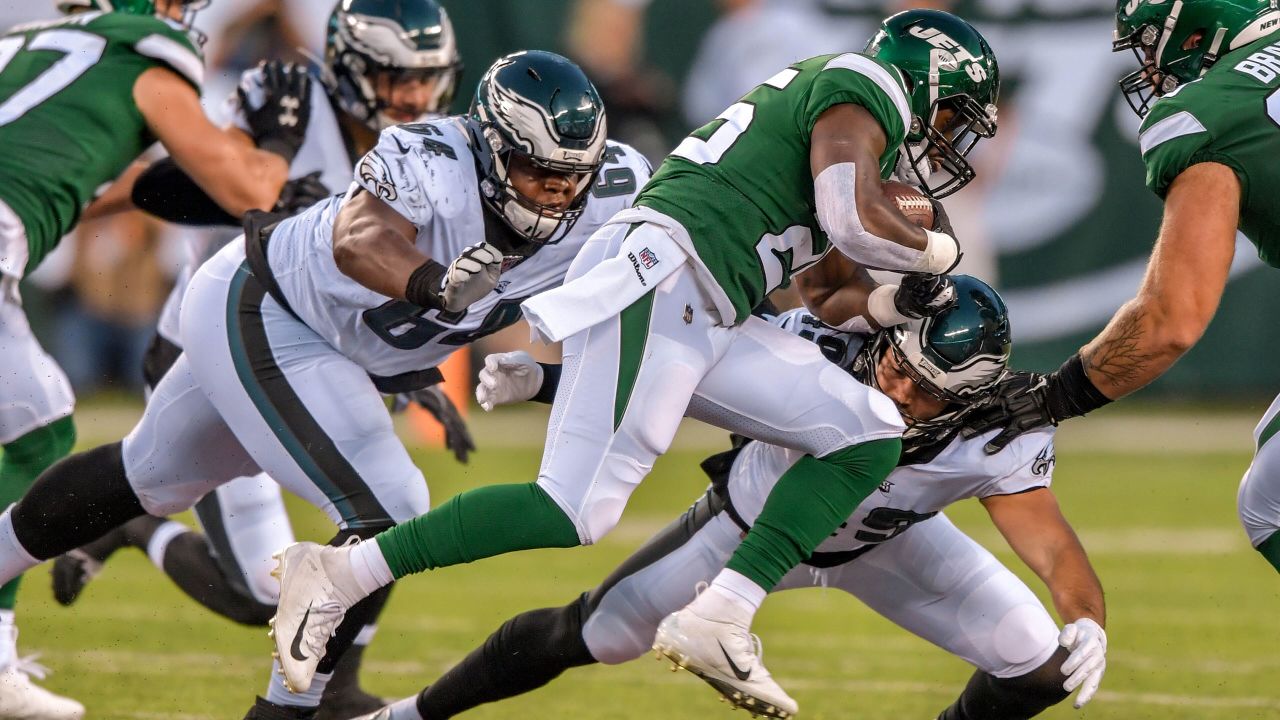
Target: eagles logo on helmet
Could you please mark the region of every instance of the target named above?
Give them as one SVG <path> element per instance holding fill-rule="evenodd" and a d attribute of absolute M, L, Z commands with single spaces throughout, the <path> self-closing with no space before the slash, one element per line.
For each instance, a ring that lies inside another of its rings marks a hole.
<path fill-rule="evenodd" d="M 582 214 L 589 192 L 603 163 L 606 146 L 606 120 L 604 106 L 597 91 L 579 67 L 555 53 L 540 51 L 522 51 L 498 59 L 481 80 L 471 109 L 472 147 L 482 170 L 481 194 L 489 208 L 521 236 L 542 244 L 558 242 Z M 569 176 L 573 184 L 573 201 L 562 211 L 524 196 L 511 183 L 508 177 L 510 162 L 518 155 L 540 169 Z"/>
<path fill-rule="evenodd" d="M 326 46 L 326 84 L 330 86 L 341 109 L 373 130 L 380 131 L 400 121 L 388 116 L 387 99 L 378 93 L 380 77 L 387 86 L 412 78 L 431 85 L 432 96 L 425 109 L 425 113 L 444 113 L 452 100 L 463 67 L 453 28 L 446 11 L 434 0 L 341 0 L 330 16 Z"/>
<path fill-rule="evenodd" d="M 908 428 L 904 436 L 904 452 L 914 446 L 929 446 L 952 438 L 966 415 L 982 403 L 1004 373 L 1011 353 L 1011 335 L 1007 308 L 998 293 L 986 283 L 967 275 L 954 275 L 957 301 L 954 307 L 935 316 L 911 321 L 879 332 L 861 349 L 849 370 L 863 382 L 878 388 L 876 367 L 884 353 L 892 353 L 900 369 L 928 394 L 949 404 L 940 416 L 928 420 L 906 417 Z"/>

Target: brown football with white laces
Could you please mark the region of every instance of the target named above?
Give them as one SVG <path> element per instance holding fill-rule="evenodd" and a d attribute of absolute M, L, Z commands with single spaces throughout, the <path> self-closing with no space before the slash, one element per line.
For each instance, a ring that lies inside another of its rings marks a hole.
<path fill-rule="evenodd" d="M 887 181 L 882 184 L 882 191 L 885 197 L 895 202 L 899 210 L 911 223 L 924 228 L 932 228 L 935 220 L 932 203 L 929 198 L 916 188 L 907 184 L 895 181 Z"/>

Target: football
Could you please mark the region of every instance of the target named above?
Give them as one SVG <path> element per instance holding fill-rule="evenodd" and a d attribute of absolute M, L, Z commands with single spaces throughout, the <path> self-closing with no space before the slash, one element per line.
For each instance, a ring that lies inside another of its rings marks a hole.
<path fill-rule="evenodd" d="M 902 214 L 912 223 L 924 228 L 932 228 L 934 223 L 934 214 L 931 200 L 916 188 L 910 185 L 895 181 L 887 181 L 882 184 L 882 191 L 886 198 L 893 200 Z"/>

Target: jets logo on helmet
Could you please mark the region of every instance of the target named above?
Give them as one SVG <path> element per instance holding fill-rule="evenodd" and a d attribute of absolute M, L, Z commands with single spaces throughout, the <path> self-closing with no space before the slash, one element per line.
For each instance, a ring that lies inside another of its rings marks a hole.
<path fill-rule="evenodd" d="M 453 28 L 446 11 L 434 0 L 341 0 L 330 16 L 326 46 L 326 83 L 332 87 L 341 109 L 377 132 L 398 122 L 388 115 L 388 98 L 379 95 L 379 88 L 386 92 L 397 83 L 415 79 L 430 86 L 431 95 L 422 113 L 444 113 L 453 97 L 462 65 Z"/>
<path fill-rule="evenodd" d="M 1280 23 L 1280 3 L 1275 0 L 1118 0 L 1113 51 L 1132 50 L 1139 63 L 1139 68 L 1120 79 L 1120 87 L 1131 108 L 1142 118 L 1155 100 L 1202 76 L 1227 52 L 1247 45 L 1276 30 Z"/>
<path fill-rule="evenodd" d="M 896 366 L 922 390 L 947 404 L 947 409 L 938 417 L 928 420 L 906 417 L 908 428 L 903 440 L 931 442 L 950 436 L 967 414 L 987 398 L 1006 369 L 1011 352 L 1011 336 L 1007 308 L 998 293 L 984 282 L 967 275 L 952 276 L 956 288 L 957 301 L 954 307 L 933 317 L 911 321 L 880 332 L 861 349 L 850 370 L 863 381 L 877 387 L 876 367 L 884 353 L 891 353 Z"/>
<path fill-rule="evenodd" d="M 999 91 L 999 70 L 992 50 L 980 33 L 965 21 L 949 13 L 933 10 L 909 10 L 887 18 L 867 45 L 865 53 L 895 67 L 904 77 L 912 119 L 903 150 L 905 179 L 924 188 L 934 197 L 944 197 L 967 185 L 977 175 L 966 158 L 980 139 L 994 137 L 997 125 L 996 105 Z"/>
<path fill-rule="evenodd" d="M 556 54 L 542 51 L 523 51 L 500 58 L 482 77 L 470 112 L 473 124 L 472 145 L 484 175 L 480 187 L 487 206 L 525 239 L 543 243 L 557 242 L 569 231 L 582 212 L 604 158 L 607 126 L 603 104 L 594 86 L 577 65 Z M 563 211 L 522 195 L 509 181 L 510 162 L 518 156 L 544 171 L 564 175 L 572 184 L 573 199 Z"/>

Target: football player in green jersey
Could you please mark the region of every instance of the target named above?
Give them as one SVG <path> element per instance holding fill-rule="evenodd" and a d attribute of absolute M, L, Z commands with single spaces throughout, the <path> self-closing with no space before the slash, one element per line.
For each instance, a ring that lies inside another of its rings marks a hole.
<path fill-rule="evenodd" d="M 156 140 L 227 210 L 238 214 L 252 208 L 271 208 L 287 176 L 288 161 L 279 156 L 295 150 L 307 119 L 295 112 L 287 123 L 281 119 L 286 104 L 297 102 L 284 75 L 271 112 L 262 117 L 257 139 L 268 153 L 209 124 L 198 102 L 203 63 L 189 34 L 191 14 L 204 2 L 186 3 L 176 0 L 96 0 L 97 10 L 50 22 L 20 26 L 0 35 L 0 143 L 7 151 L 0 154 L 0 360 L 0 507 L 19 499 L 40 472 L 70 450 L 74 441 L 73 396 L 65 375 L 33 337 L 21 305 L 17 284 L 73 227 L 99 187 L 112 180 Z M 34 685 L 16 656 L 13 616 L 17 579 L 0 588 L 0 718 L 75 718 L 84 713 L 79 703 L 52 695 Z"/>
<path fill-rule="evenodd" d="M 1280 156 L 1280 4 L 1273 0 L 1118 0 L 1115 50 L 1135 52 L 1141 67 L 1121 80 L 1122 90 L 1142 120 L 1139 142 L 1149 188 L 1165 201 L 1163 220 L 1147 271 L 1136 297 L 1120 309 L 1103 331 L 1052 374 L 1018 373 L 1004 383 L 1000 402 L 984 416 L 975 416 L 970 434 L 1001 425 L 1006 429 L 987 446 L 993 453 L 1023 431 L 1084 414 L 1136 390 L 1160 376 L 1201 337 L 1215 312 L 1226 283 L 1239 231 L 1252 242 L 1264 263 L 1280 268 L 1280 201 L 1274 190 L 1280 179 L 1275 159 Z M 1280 442 L 1272 440 L 1280 426 L 1280 402 L 1276 400 L 1255 429 L 1256 458 L 1241 483 L 1239 514 L 1253 545 L 1280 571 Z"/>
<path fill-rule="evenodd" d="M 632 209 L 618 214 L 585 244 L 562 287 L 535 296 L 522 304 L 524 315 L 542 338 L 564 342 L 565 361 L 537 483 L 481 487 L 361 544 L 339 548 L 300 543 L 285 550 L 274 638 L 289 687 L 306 689 L 333 630 L 355 601 L 408 574 L 528 548 L 573 546 L 595 542 L 617 524 L 629 496 L 668 446 L 684 413 L 743 434 L 807 453 L 778 483 L 752 532 L 716 582 L 660 636 L 684 639 L 661 650 L 710 681 L 737 705 L 782 718 L 797 707 L 762 666 L 748 627 L 766 592 L 825 539 L 898 462 L 903 424 L 890 399 L 831 369 L 815 346 L 748 314 L 767 294 L 820 262 L 832 247 L 860 265 L 916 273 L 899 287 L 876 288 L 859 266 L 848 289 L 804 283 L 800 292 L 823 320 L 841 327 L 886 325 L 939 312 L 954 300 L 954 286 L 939 277 L 957 261 L 958 245 L 944 224 L 926 230 L 910 223 L 883 194 L 880 184 L 898 167 L 940 196 L 973 179 L 965 155 L 979 139 L 994 134 L 999 75 L 992 49 L 973 27 L 949 13 L 916 9 L 888 18 L 865 52 L 820 56 L 786 67 L 683 142 L 661 166 Z M 482 84 L 472 113 L 489 135 L 533 111 L 525 105 Z M 557 121 L 591 127 L 590 102 L 561 108 Z M 528 204 L 522 216 L 536 228 L 561 216 L 552 208 Z M 497 284 L 500 259 L 475 266 L 475 283 Z M 568 168 L 582 155 L 568 150 L 555 160 Z"/>

